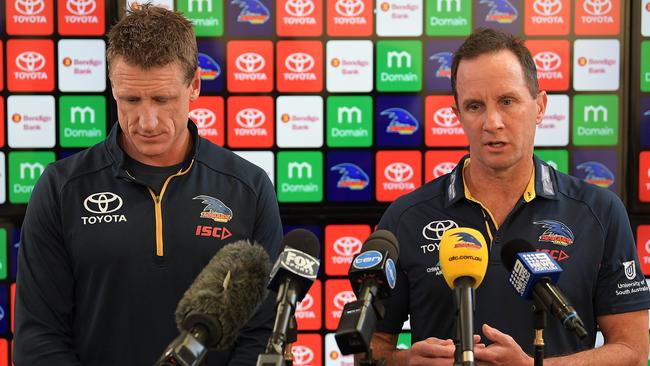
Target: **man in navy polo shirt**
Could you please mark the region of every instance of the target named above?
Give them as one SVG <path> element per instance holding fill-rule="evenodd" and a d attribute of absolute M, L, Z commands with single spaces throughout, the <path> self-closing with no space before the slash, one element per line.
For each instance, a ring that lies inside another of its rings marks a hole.
<path fill-rule="evenodd" d="M 452 69 L 452 86 L 456 103 L 454 109 L 468 137 L 471 152 L 452 172 L 395 201 L 382 218 L 378 228 L 391 230 L 401 243 L 396 289 L 386 302 L 386 318 L 378 324 L 372 343 L 375 357 L 385 357 L 390 365 L 452 365 L 455 348 L 451 339 L 455 330 L 455 302 L 440 270 L 438 254 L 440 239 L 445 230 L 455 227 L 470 227 L 481 231 L 489 243 L 490 260 L 485 279 L 476 293 L 475 325 L 484 341 L 475 347 L 476 365 L 533 365 L 533 360 L 524 350 L 531 350 L 534 335 L 530 302 L 521 300 L 507 282 L 508 274 L 500 259 L 502 244 L 516 238 L 524 238 L 538 249 L 550 252 L 564 269 L 558 285 L 584 321 L 589 334 L 583 341 L 565 330 L 557 319 L 549 318 L 545 333 L 547 365 L 645 365 L 648 358 L 648 312 L 650 295 L 640 268 L 625 207 L 614 193 L 558 172 L 533 156 L 535 127 L 543 121 L 547 100 L 546 92 L 539 91 L 534 61 L 521 40 L 494 30 L 478 29 L 468 38 L 455 54 Z M 410 314 L 413 345 L 410 350 L 397 351 L 395 344 L 403 323 Z M 593 350 L 597 324 L 604 334 L 605 346 Z"/>

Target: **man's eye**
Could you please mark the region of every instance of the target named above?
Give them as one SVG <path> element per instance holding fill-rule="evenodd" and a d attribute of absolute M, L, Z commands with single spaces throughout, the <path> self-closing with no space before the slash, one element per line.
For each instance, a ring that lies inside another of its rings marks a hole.
<path fill-rule="evenodd" d="M 509 105 L 513 104 L 514 101 L 513 100 L 509 98 L 506 98 L 502 100 L 502 103 L 505 105 Z"/>

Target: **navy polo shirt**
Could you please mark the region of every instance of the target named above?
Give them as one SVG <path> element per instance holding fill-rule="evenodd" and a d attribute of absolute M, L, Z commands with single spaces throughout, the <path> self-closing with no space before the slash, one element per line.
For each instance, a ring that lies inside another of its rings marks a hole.
<path fill-rule="evenodd" d="M 481 335 L 481 324 L 486 323 L 512 336 L 524 350 L 531 352 L 534 337 L 532 303 L 519 297 L 508 283 L 508 272 L 500 260 L 502 245 L 515 238 L 525 239 L 537 249 L 549 252 L 563 269 L 558 285 L 585 323 L 589 335 L 583 340 L 563 328 L 559 321 L 549 315 L 544 335 L 547 356 L 571 353 L 593 347 L 596 339 L 596 316 L 633 311 L 650 308 L 650 294 L 640 267 L 625 206 L 614 193 L 559 172 L 535 157 L 535 170 L 527 189 L 501 226 L 497 226 L 488 210 L 472 197 L 464 184 L 462 170 L 466 163 L 466 155 L 452 172 L 424 185 L 415 191 L 396 200 L 386 211 L 378 227 L 392 231 L 398 238 L 400 249 L 397 284 L 391 298 L 385 300 L 386 318 L 378 323 L 377 331 L 398 334 L 409 314 L 413 343 L 430 337 L 453 338 L 455 333 L 455 302 L 439 268 L 439 242 L 445 230 L 456 227 L 469 227 L 479 230 L 490 244 L 489 265 L 483 282 L 476 292 L 475 331 Z"/>

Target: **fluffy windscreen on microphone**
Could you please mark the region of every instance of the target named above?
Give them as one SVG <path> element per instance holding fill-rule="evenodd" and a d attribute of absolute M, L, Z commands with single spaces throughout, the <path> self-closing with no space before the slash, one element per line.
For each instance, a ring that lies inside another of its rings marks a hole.
<path fill-rule="evenodd" d="M 503 247 L 501 251 L 501 258 L 502 262 L 509 272 L 512 272 L 517 259 L 517 253 L 534 252 L 537 250 L 527 241 L 523 239 L 514 239 L 507 242 Z"/>
<path fill-rule="evenodd" d="M 461 227 L 450 229 L 445 231 L 440 241 L 439 257 L 442 274 L 449 287 L 453 290 L 456 286 L 456 279 L 463 277 L 471 277 L 474 281 L 473 288 L 476 289 L 481 283 L 485 275 L 487 268 L 489 256 L 487 245 L 483 235 L 477 230 L 465 227 Z"/>
<path fill-rule="evenodd" d="M 399 254 L 399 248 L 398 241 L 394 234 L 387 230 L 380 229 L 372 233 L 366 240 L 362 248 L 362 251 L 376 250 L 382 253 L 388 250 L 388 257 L 392 259 L 393 261 L 397 261 Z"/>
<path fill-rule="evenodd" d="M 287 246 L 300 251 L 315 258 L 320 258 L 320 245 L 318 239 L 311 231 L 304 229 L 294 229 L 287 233 L 284 237 L 281 243 L 280 254 Z"/>
<path fill-rule="evenodd" d="M 248 321 L 267 294 L 266 285 L 271 267 L 269 256 L 260 245 L 254 245 L 245 239 L 223 246 L 199 274 L 178 304 L 176 311 L 176 322 L 180 331 L 188 331 L 193 327 L 192 321 L 188 321 L 188 314 L 199 314 L 210 323 L 216 322 L 221 334 L 211 339 L 211 344 L 207 344 L 208 348 L 220 350 L 230 347 L 234 342 L 240 330 Z"/>

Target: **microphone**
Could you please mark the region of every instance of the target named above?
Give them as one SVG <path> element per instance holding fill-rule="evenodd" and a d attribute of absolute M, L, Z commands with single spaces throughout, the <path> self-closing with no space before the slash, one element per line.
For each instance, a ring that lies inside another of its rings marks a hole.
<path fill-rule="evenodd" d="M 439 254 L 440 266 L 444 278 L 450 288 L 454 291 L 458 309 L 458 328 L 460 332 L 460 355 L 464 366 L 474 365 L 474 344 L 473 340 L 474 328 L 473 322 L 474 304 L 474 290 L 481 284 L 486 272 L 489 258 L 487 246 L 483 235 L 475 229 L 462 227 L 446 230 L 440 241 Z"/>
<path fill-rule="evenodd" d="M 548 311 L 561 321 L 565 328 L 574 332 L 581 339 L 587 336 L 587 332 L 581 319 L 575 310 L 568 302 L 563 294 L 555 284 L 558 280 L 562 269 L 554 259 L 547 252 L 537 252 L 530 243 L 522 239 L 514 239 L 504 245 L 501 252 L 501 260 L 510 273 L 509 282 L 520 296 L 528 300 L 534 299 Z"/>
<path fill-rule="evenodd" d="M 342 354 L 346 355 L 364 352 L 369 352 L 372 333 L 375 331 L 377 319 L 383 319 L 385 310 L 379 300 L 389 297 L 396 283 L 396 269 L 395 264 L 399 254 L 399 247 L 397 239 L 389 230 L 377 230 L 368 237 L 363 246 L 361 252 L 354 257 L 349 272 L 350 283 L 358 300 L 345 304 L 335 335 L 335 339 Z"/>
<path fill-rule="evenodd" d="M 268 292 L 265 286 L 271 266 L 269 256 L 261 246 L 252 244 L 245 239 L 223 246 L 199 274 L 179 302 L 175 313 L 176 323 L 181 333 L 175 340 L 171 342 L 155 366 L 193 366 L 201 364 L 208 350 L 223 350 L 233 345 L 240 330 L 251 317 Z"/>
<path fill-rule="evenodd" d="M 258 356 L 257 365 L 281 365 L 283 361 L 283 354 L 290 335 L 287 334 L 291 320 L 295 312 L 296 303 L 302 300 L 317 277 L 320 263 L 319 259 L 320 245 L 316 236 L 310 231 L 303 229 L 295 229 L 286 234 L 282 241 L 281 252 L 271 271 L 268 289 L 272 290 L 277 292 L 277 303 L 276 316 L 272 334 L 267 344 L 265 353 Z"/>

